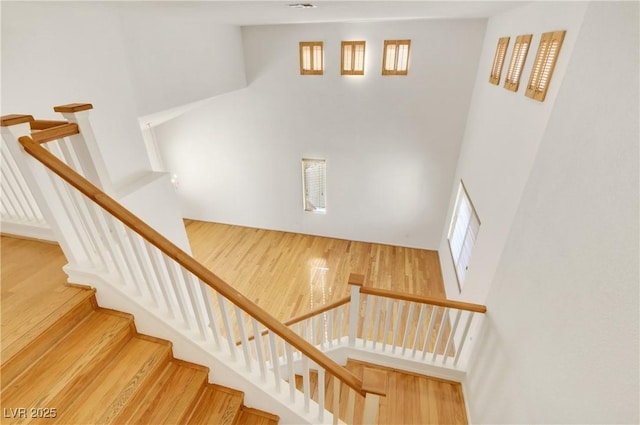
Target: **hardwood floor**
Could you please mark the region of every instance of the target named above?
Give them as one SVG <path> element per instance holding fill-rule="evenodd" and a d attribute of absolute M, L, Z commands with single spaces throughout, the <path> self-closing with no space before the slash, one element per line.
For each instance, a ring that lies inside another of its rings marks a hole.
<path fill-rule="evenodd" d="M 365 284 L 375 287 L 434 297 L 445 297 L 440 265 L 437 251 L 415 249 L 266 230 L 190 220 L 184 220 L 194 257 L 219 276 L 281 321 L 294 317 L 331 302 L 349 294 L 347 282 L 350 272 L 365 275 Z"/>
<path fill-rule="evenodd" d="M 383 371 L 387 376 L 387 395 L 381 399 L 378 415 L 378 423 L 383 424 L 423 425 L 428 424 L 468 424 L 461 385 L 460 383 L 410 373 L 372 364 L 349 359 L 346 367 L 361 379 L 364 367 Z M 333 399 L 333 376 L 325 375 L 325 394 L 326 406 L 330 406 Z M 343 384 L 340 389 L 340 397 L 341 401 L 340 418 L 345 421 L 347 417 L 346 403 L 348 395 L 348 388 Z M 354 423 L 358 424 L 362 423 L 362 414 L 364 403 L 363 397 L 356 397 L 356 403 Z M 310 380 L 311 396 L 313 400 L 318 401 L 317 375 L 315 372 L 310 372 Z M 296 376 L 296 387 L 302 389 L 302 377 Z"/>

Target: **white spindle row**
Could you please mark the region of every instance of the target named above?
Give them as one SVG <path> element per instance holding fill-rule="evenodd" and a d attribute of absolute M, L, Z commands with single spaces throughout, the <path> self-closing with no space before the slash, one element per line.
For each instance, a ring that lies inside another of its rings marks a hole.
<path fill-rule="evenodd" d="M 364 315 L 360 317 L 363 324 L 358 329 L 356 338 L 361 341 L 362 347 L 368 349 L 385 351 L 389 344 L 391 353 L 433 363 L 450 364 L 456 367 L 474 317 L 474 312 L 450 307 L 444 307 L 368 294 L 361 294 L 360 299 L 364 306 Z"/>
<path fill-rule="evenodd" d="M 15 161 L 3 140 L 0 146 L 0 158 L 1 162 L 0 169 L 1 173 L 0 178 L 0 211 L 3 221 L 7 221 L 30 224 L 40 226 L 46 225 L 46 221 L 25 180 Z"/>

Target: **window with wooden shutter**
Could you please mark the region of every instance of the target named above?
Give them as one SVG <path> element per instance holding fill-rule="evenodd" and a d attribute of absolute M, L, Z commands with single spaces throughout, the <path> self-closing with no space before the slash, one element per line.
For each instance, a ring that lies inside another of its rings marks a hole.
<path fill-rule="evenodd" d="M 384 43 L 383 56 L 382 75 L 407 75 L 408 71 L 408 64 L 411 40 L 385 40 Z"/>
<path fill-rule="evenodd" d="M 566 31 L 557 31 L 542 34 L 535 60 L 525 94 L 526 96 L 539 101 L 544 101 L 555 66 L 563 41 Z"/>
<path fill-rule="evenodd" d="M 502 70 L 504 61 L 509 43 L 510 37 L 503 37 L 499 38 L 495 53 L 490 75 L 489 82 L 492 84 L 498 85 L 500 80 Z"/>
<path fill-rule="evenodd" d="M 528 34 L 529 35 L 519 35 L 516 39 L 509 66 L 508 68 L 504 86 L 505 88 L 514 92 L 518 90 L 521 75 L 526 59 L 531 41 L 532 35 Z"/>
<path fill-rule="evenodd" d="M 323 42 L 299 42 L 300 54 L 300 71 L 301 75 L 323 75 Z"/>
<path fill-rule="evenodd" d="M 303 195 L 303 207 L 305 211 L 318 212 L 326 213 L 326 199 L 325 195 L 326 187 L 326 164 L 325 160 L 319 159 L 302 159 Z"/>
<path fill-rule="evenodd" d="M 479 219 L 464 185 L 461 180 L 457 195 L 453 214 L 448 235 L 448 241 L 460 290 L 461 290 L 467 273 L 472 252 L 479 229 L 480 225 Z"/>
<path fill-rule="evenodd" d="M 364 67 L 365 41 L 342 41 L 341 75 L 364 75 Z"/>

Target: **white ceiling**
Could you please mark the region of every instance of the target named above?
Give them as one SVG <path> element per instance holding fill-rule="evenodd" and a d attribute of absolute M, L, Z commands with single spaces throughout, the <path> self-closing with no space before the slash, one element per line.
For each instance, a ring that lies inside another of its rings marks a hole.
<path fill-rule="evenodd" d="M 417 19 L 463 18 L 486 18 L 529 2 L 523 1 L 433 1 L 429 0 L 413 1 L 337 1 L 325 0 L 245 1 L 241 0 L 231 1 L 203 0 L 205 1 L 167 1 L 121 2 L 114 3 L 121 7 L 164 9 L 176 14 L 207 13 L 217 21 L 244 26 L 255 25 L 325 22 L 348 22 Z M 317 6 L 311 9 L 295 9 L 287 6 L 296 3 L 311 3 Z"/>

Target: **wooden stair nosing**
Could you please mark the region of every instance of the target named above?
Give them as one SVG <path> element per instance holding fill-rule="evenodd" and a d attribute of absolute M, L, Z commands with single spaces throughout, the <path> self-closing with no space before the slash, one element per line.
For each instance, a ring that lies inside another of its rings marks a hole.
<path fill-rule="evenodd" d="M 33 331 L 38 334 L 32 338 L 26 335 L 24 337 L 28 342 L 3 348 L 1 372 L 3 385 L 8 385 L 18 376 L 47 352 L 58 344 L 63 338 L 83 321 L 97 306 L 95 298 L 95 291 L 87 291 L 81 294 L 80 292 L 40 323 L 52 322 L 49 326 L 39 331 Z"/>
<path fill-rule="evenodd" d="M 189 417 L 186 423 L 192 425 L 214 423 L 217 425 L 231 425 L 235 424 L 240 416 L 243 405 L 244 397 L 244 393 L 240 391 L 214 384 L 207 384 L 192 413 Z"/>
<path fill-rule="evenodd" d="M 274 414 L 257 409 L 245 406 L 243 406 L 237 424 L 240 425 L 248 425 L 252 422 L 264 424 L 278 424 L 280 419 L 278 415 L 274 415 Z M 247 418 L 251 416 L 261 418 L 257 420 L 256 419 L 250 420 Z"/>

